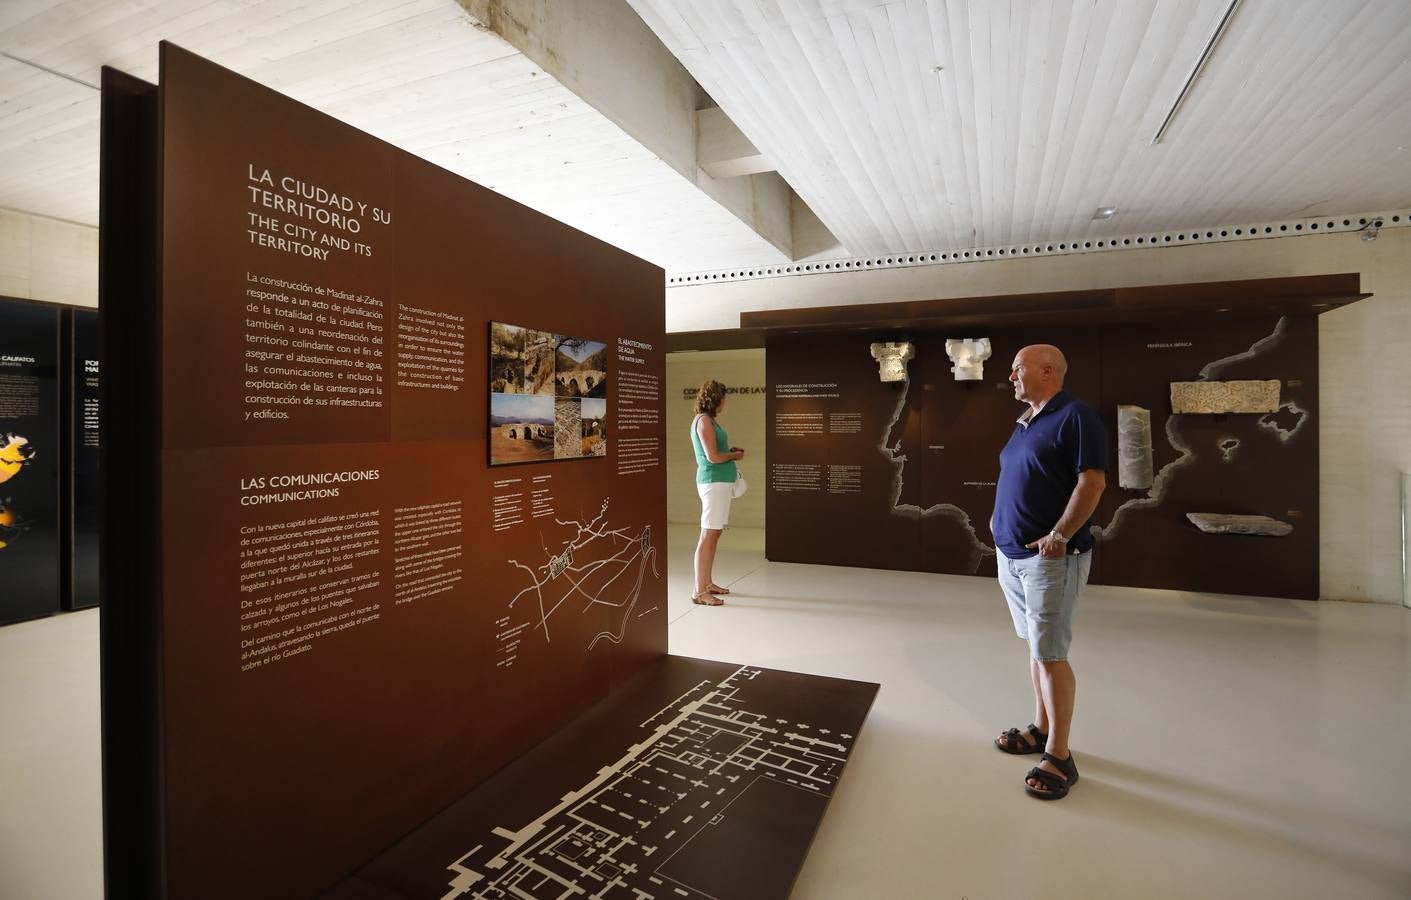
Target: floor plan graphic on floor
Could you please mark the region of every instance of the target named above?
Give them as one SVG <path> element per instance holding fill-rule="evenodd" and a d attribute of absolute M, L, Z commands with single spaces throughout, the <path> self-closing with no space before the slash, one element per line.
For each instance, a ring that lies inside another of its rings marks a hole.
<path fill-rule="evenodd" d="M 607 900 L 758 900 L 787 898 L 828 803 L 834 794 L 878 685 L 678 657 L 666 657 L 614 696 L 500 773 L 365 868 L 330 898 L 377 896 L 447 900 L 603 898 Z M 433 855 L 458 843 L 460 847 L 434 863 Z"/>

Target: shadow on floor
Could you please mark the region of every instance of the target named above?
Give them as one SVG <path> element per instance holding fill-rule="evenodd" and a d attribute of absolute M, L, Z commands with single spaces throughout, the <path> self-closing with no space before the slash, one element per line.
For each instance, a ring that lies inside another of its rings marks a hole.
<path fill-rule="evenodd" d="M 1263 854 L 1276 854 L 1282 850 L 1323 862 L 1411 897 L 1411 864 L 1388 864 L 1385 856 L 1356 848 L 1386 840 L 1385 831 L 1372 824 L 1339 817 L 1324 810 L 1261 798 L 1230 788 L 1182 778 L 1169 773 L 1094 754 L 1077 753 L 1083 778 L 1065 803 L 1082 799 L 1069 808 L 1085 815 L 1119 820 L 1127 827 L 1151 830 L 1183 829 L 1207 838 L 1217 834 L 1225 842 L 1245 845 Z M 1310 840 L 1309 833 L 1327 835 L 1327 841 Z M 1177 796 L 1190 798 L 1189 805 L 1170 799 Z"/>

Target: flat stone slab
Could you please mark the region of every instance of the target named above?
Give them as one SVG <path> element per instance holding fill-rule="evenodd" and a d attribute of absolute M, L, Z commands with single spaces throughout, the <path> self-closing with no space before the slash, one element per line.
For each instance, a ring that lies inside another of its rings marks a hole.
<path fill-rule="evenodd" d="M 1279 410 L 1281 381 L 1276 380 L 1170 382 L 1170 394 L 1173 413 L 1221 414 L 1234 413 L 1271 413 Z"/>
<path fill-rule="evenodd" d="M 1289 534 L 1293 529 L 1293 525 L 1266 516 L 1254 515 L 1238 515 L 1194 512 L 1185 514 L 1187 518 L 1203 532 L 1211 534 L 1244 534 L 1280 537 Z"/>

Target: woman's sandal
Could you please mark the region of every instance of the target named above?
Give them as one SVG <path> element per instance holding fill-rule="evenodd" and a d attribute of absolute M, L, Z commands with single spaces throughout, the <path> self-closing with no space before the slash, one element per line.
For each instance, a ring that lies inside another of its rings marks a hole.
<path fill-rule="evenodd" d="M 1019 728 L 1011 728 L 1001 736 L 1005 740 L 996 739 L 994 743 L 997 749 L 1008 754 L 1023 755 L 1043 752 L 1046 746 L 1048 735 L 1038 730 L 1036 725 L 1032 724 L 1026 729 L 1036 742 L 1030 745 L 1024 738 Z"/>
<path fill-rule="evenodd" d="M 1078 781 L 1079 776 L 1073 756 L 1070 751 L 1069 759 L 1060 759 L 1045 751 L 1041 759 L 1051 763 L 1063 773 L 1063 777 L 1038 767 L 1032 768 L 1026 776 L 1025 785 L 1026 793 L 1043 800 L 1055 800 L 1065 798 L 1072 786 Z M 1048 790 L 1040 790 L 1028 784 L 1029 778 L 1040 782 Z"/>
<path fill-rule="evenodd" d="M 691 599 L 694 604 L 710 606 L 721 606 L 725 603 L 708 590 L 697 594 L 693 594 Z"/>
<path fill-rule="evenodd" d="M 729 589 L 712 584 L 707 590 L 710 593 L 714 595 L 727 595 L 731 593 Z"/>

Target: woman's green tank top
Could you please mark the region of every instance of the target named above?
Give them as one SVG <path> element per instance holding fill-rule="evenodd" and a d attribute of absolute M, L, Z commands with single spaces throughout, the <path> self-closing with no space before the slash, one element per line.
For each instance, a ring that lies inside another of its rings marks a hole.
<path fill-rule="evenodd" d="M 697 428 L 700 414 L 693 419 L 690 431 L 693 450 L 697 463 L 696 483 L 700 484 L 728 482 L 733 483 L 736 479 L 736 462 L 732 460 L 722 463 L 712 463 L 706 455 L 702 446 Z M 714 427 L 717 452 L 728 454 L 731 450 L 725 430 L 713 419 L 709 419 Z"/>

